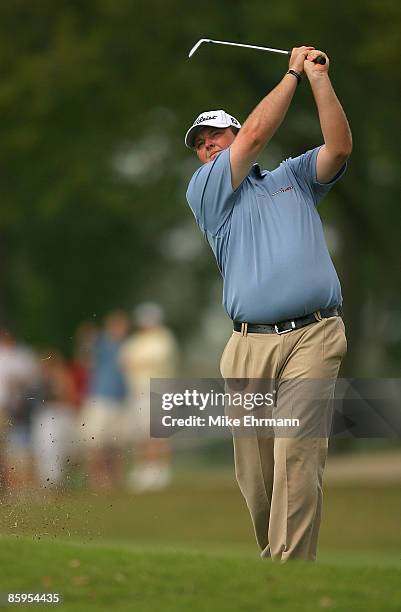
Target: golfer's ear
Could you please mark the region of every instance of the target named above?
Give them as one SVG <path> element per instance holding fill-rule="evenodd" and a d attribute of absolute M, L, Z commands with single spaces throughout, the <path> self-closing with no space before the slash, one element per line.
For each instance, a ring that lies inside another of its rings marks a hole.
<path fill-rule="evenodd" d="M 241 129 L 230 147 L 230 159 L 232 183 L 233 190 L 239 189 L 238 188 L 249 173 L 252 166 L 256 161 L 258 155 L 263 147 L 263 145 L 247 131 L 243 132 L 243 127 Z"/>

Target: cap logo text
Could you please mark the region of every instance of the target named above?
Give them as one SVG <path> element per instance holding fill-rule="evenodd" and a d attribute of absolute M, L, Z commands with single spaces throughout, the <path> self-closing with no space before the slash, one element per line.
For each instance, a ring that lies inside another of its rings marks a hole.
<path fill-rule="evenodd" d="M 206 121 L 217 119 L 217 115 L 207 115 L 199 118 L 194 122 L 194 126 Z"/>

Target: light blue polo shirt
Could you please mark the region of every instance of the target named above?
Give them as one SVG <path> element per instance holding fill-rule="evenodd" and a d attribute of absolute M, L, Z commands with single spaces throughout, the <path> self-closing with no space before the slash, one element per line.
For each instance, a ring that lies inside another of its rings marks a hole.
<path fill-rule="evenodd" d="M 332 186 L 345 172 L 346 164 L 329 184 L 318 183 L 316 176 L 316 159 L 319 147 L 298 156 L 285 160 L 273 172 L 263 171 L 255 164 L 236 192 L 232 190 L 229 149 L 224 150 L 212 161 L 204 165 L 194 173 L 187 191 L 187 199 L 199 226 L 212 249 L 224 280 L 223 305 L 231 319 L 255 323 L 273 323 L 294 318 L 342 303 L 340 283 L 326 244 L 317 205 Z"/>

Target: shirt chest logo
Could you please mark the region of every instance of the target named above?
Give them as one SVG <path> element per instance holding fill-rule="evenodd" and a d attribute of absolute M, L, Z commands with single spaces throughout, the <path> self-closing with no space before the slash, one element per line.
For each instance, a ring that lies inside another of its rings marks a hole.
<path fill-rule="evenodd" d="M 294 189 L 294 186 L 292 185 L 288 185 L 290 186 L 282 187 L 277 191 L 271 194 L 273 196 L 290 191 Z"/>

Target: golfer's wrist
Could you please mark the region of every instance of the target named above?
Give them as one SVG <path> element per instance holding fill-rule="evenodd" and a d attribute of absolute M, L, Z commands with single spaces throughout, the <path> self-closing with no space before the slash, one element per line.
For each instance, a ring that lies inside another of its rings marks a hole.
<path fill-rule="evenodd" d="M 307 72 L 305 70 L 305 72 L 310 83 L 324 84 L 328 82 L 330 82 L 329 75 L 328 71 L 324 70 L 311 70 Z"/>
<path fill-rule="evenodd" d="M 287 75 L 296 82 L 296 86 L 300 84 L 302 80 L 302 76 L 300 72 L 292 68 L 291 68 L 286 72 L 285 76 L 287 76 Z"/>

